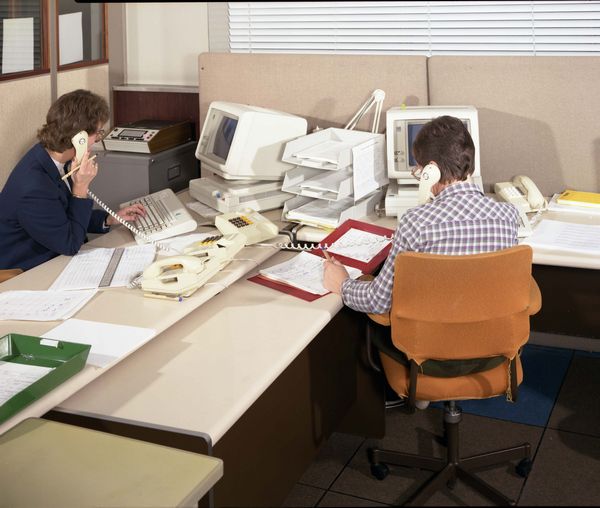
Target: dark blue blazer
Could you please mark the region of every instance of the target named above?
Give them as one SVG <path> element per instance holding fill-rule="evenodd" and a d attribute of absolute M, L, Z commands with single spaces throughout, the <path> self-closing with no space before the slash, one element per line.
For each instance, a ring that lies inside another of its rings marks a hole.
<path fill-rule="evenodd" d="M 92 199 L 81 199 L 73 197 L 49 154 L 39 143 L 29 150 L 12 171 L 0 195 L 0 269 L 20 268 L 26 270 L 42 263 L 60 254 L 75 255 L 86 240 L 86 233 L 104 233 L 103 224 L 107 214 L 100 210 L 92 210 L 93 203 Z"/>

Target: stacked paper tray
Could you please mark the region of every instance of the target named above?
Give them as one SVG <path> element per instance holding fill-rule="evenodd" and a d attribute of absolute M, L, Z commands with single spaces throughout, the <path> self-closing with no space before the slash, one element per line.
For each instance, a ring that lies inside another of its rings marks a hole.
<path fill-rule="evenodd" d="M 18 370 L 21 366 L 24 370 L 35 371 L 37 366 L 45 374 L 29 384 L 0 404 L 0 424 L 8 419 L 50 391 L 81 370 L 85 365 L 91 346 L 86 344 L 81 344 L 10 333 L 0 338 L 0 380 L 4 371 L 9 370 L 15 374 L 6 377 L 0 392 L 9 393 L 10 384 L 16 385 L 24 379 L 18 379 Z"/>

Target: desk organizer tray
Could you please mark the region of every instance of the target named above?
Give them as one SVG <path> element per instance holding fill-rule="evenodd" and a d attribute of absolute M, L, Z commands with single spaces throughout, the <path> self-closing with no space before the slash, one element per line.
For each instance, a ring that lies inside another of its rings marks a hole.
<path fill-rule="evenodd" d="M 0 424 L 8 419 L 84 368 L 91 346 L 90 345 L 47 339 L 43 339 L 39 337 L 11 333 L 0 338 L 0 361 L 10 363 L 31 366 L 44 367 L 52 369 L 40 378 L 33 382 L 0 405 Z"/>

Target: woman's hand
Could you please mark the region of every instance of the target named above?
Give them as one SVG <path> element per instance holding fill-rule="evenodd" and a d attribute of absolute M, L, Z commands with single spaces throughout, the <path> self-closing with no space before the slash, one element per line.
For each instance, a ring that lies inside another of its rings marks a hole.
<path fill-rule="evenodd" d="M 324 261 L 323 285 L 326 289 L 336 294 L 341 295 L 342 285 L 345 280 L 350 277 L 345 267 L 336 259 L 330 256 Z"/>
<path fill-rule="evenodd" d="M 146 216 L 146 211 L 142 204 L 137 203 L 130 206 L 120 209 L 117 213 L 118 216 L 127 221 L 133 222 L 137 221 L 139 217 L 143 217 Z M 107 225 L 115 225 L 119 223 L 116 219 L 109 215 L 106 220 Z"/>
<path fill-rule="evenodd" d="M 86 197 L 89 185 L 96 175 L 98 170 L 97 164 L 95 160 L 89 160 L 89 152 L 85 152 L 80 162 L 75 157 L 72 161 L 72 168 L 79 166 L 78 170 L 74 172 L 71 176 L 73 182 L 72 193 L 77 196 L 82 197 Z"/>

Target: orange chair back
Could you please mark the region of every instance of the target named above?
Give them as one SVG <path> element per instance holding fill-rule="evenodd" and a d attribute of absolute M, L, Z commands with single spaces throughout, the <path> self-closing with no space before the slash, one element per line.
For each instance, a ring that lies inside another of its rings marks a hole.
<path fill-rule="evenodd" d="M 405 252 L 398 255 L 395 262 L 395 272 L 390 320 L 393 344 L 419 365 L 426 359 L 442 360 L 478 358 L 502 355 L 512 359 L 516 356 L 519 349 L 529 338 L 529 327 L 532 251 L 529 246 L 516 246 L 504 250 L 481 254 L 460 256 L 446 256 L 422 253 Z"/>

